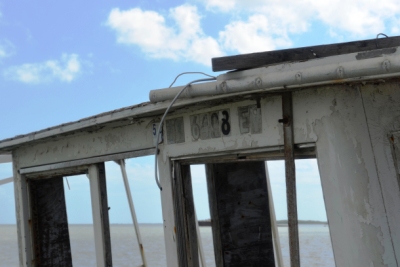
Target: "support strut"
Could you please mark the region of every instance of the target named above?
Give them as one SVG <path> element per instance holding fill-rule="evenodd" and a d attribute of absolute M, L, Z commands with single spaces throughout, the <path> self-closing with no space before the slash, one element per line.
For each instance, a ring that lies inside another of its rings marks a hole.
<path fill-rule="evenodd" d="M 283 119 L 279 120 L 279 122 L 283 123 L 284 141 L 285 172 L 286 176 L 286 185 L 287 203 L 288 217 L 289 239 L 290 257 L 291 267 L 300 267 L 299 239 L 298 228 L 297 203 L 296 190 L 296 177 L 295 172 L 294 149 L 293 121 L 292 98 L 292 93 L 290 92 L 282 94 L 282 103 Z"/>
<path fill-rule="evenodd" d="M 132 219 L 134 226 L 138 244 L 143 264 L 139 266 L 142 267 L 147 267 L 147 261 L 145 255 L 144 249 L 138 222 L 136 214 L 132 197 L 130 189 L 130 187 L 126 170 L 126 166 L 124 158 L 123 160 L 115 161 L 120 167 L 125 188 L 128 202 L 131 214 Z"/>

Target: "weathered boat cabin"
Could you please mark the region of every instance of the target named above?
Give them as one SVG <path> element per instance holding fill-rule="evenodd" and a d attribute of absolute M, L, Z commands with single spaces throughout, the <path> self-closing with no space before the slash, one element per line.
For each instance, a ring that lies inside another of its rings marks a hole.
<path fill-rule="evenodd" d="M 276 251 L 267 175 L 264 162 L 269 159 L 285 159 L 291 266 L 300 266 L 297 220 L 295 170 L 295 158 L 317 158 L 336 266 L 398 266 L 400 261 L 400 190 L 399 186 L 400 154 L 400 36 L 345 43 L 283 50 L 213 59 L 213 70 L 228 72 L 189 85 L 150 91 L 150 102 L 124 108 L 32 133 L 0 141 L 0 154 L 11 155 L 13 163 L 20 266 L 72 266 L 69 236 L 62 177 L 85 173 L 89 175 L 96 246 L 97 266 L 112 266 L 112 261 L 104 165 L 104 161 L 118 161 L 122 166 L 124 159 L 157 154 L 158 172 L 167 260 L 167 266 L 200 266 L 197 223 L 193 200 L 190 164 L 206 164 L 206 170 L 216 266 L 276 266 L 280 264 Z M 179 99 L 172 100 L 181 92 Z"/>

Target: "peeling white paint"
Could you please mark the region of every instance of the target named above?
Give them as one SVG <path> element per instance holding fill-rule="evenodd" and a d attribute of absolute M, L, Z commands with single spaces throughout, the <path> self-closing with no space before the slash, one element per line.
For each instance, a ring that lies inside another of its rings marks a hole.
<path fill-rule="evenodd" d="M 371 207 L 368 202 L 364 199 L 365 210 L 363 214 L 358 214 L 358 219 L 361 223 L 370 224 L 371 224 L 372 218 L 372 212 Z"/>
<path fill-rule="evenodd" d="M 400 210 L 400 192 L 388 134 L 400 130 L 398 120 L 400 116 L 400 92 L 398 84 L 388 82 L 380 86 L 368 85 L 360 88 L 343 85 L 333 85 L 293 92 L 294 132 L 295 144 L 316 143 L 318 162 L 334 252 L 337 266 L 397 266 L 397 259 L 400 255 Z M 256 99 L 239 100 L 235 102 L 197 110 L 189 109 L 176 110 L 167 118 L 183 117 L 184 123 L 185 142 L 177 144 L 160 144 L 160 153 L 158 157 L 160 180 L 163 189 L 161 193 L 168 266 L 176 266 L 178 261 L 174 228 L 175 220 L 173 213 L 172 178 L 170 160 L 174 158 L 208 156 L 238 153 L 246 151 L 260 151 L 267 148 L 275 148 L 283 145 L 283 132 L 278 120 L 282 118 L 281 100 L 279 96 L 265 96 L 261 97 L 262 134 L 240 134 L 237 107 L 256 104 Z M 20 147 L 13 152 L 17 168 L 42 165 L 149 148 L 153 148 L 152 122 L 159 120 L 159 116 L 151 116 L 134 123 L 126 122 L 118 122 L 90 132 L 78 132 L 62 138 L 40 142 Z M 203 112 L 227 109 L 231 110 L 231 131 L 229 136 L 205 140 L 193 140 L 190 128 L 190 116 Z M 23 226 L 23 218 L 21 192 L 17 196 L 17 221 Z M 19 232 L 20 247 L 24 246 L 23 230 Z M 21 178 L 17 176 L 16 191 L 21 184 Z M 26 257 L 26 253 L 21 252 L 22 257 Z"/>

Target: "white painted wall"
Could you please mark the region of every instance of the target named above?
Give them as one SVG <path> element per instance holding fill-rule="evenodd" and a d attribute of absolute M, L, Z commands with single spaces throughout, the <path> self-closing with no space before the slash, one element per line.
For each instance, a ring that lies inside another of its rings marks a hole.
<path fill-rule="evenodd" d="M 393 243 L 399 242 L 391 240 L 397 236 L 391 236 L 391 232 L 397 232 L 389 228 L 388 218 L 400 216 L 395 207 L 400 207 L 400 202 L 391 203 L 391 211 L 398 215 L 387 215 L 383 194 L 370 138 L 363 102 L 359 88 L 340 85 L 299 91 L 294 93 L 294 125 L 295 143 L 316 142 L 321 179 L 330 227 L 334 252 L 337 266 L 397 266 Z M 263 128 L 263 134 L 240 134 L 237 112 L 237 107 L 249 104 L 255 104 L 255 100 L 221 106 L 184 115 L 186 143 L 164 145 L 161 156 L 164 165 L 172 158 L 187 156 L 192 157 L 217 154 L 222 151 L 229 153 L 236 153 L 243 149 L 249 149 L 280 145 L 283 143 L 282 129 L 278 122 L 281 117 L 280 97 L 270 97 L 262 100 Z M 231 120 L 232 132 L 230 136 L 207 140 L 193 140 L 190 129 L 190 115 L 213 110 L 220 110 L 228 107 L 231 111 Z M 393 195 L 399 194 L 396 177 L 392 176 L 390 186 Z M 169 175 L 161 173 L 161 180 Z M 182 116 L 177 114 L 170 118 Z"/>
<path fill-rule="evenodd" d="M 397 265 L 400 264 L 400 192 L 398 179 L 399 175 L 395 169 L 391 147 L 393 143 L 390 138 L 393 133 L 400 131 L 400 89 L 398 83 L 393 82 L 383 85 L 369 85 L 361 88 L 362 96 L 368 124 L 368 129 L 375 158 L 379 180 L 379 184 L 382 191 L 386 212 L 393 244 L 397 258 Z"/>
<path fill-rule="evenodd" d="M 400 228 L 397 224 L 400 220 L 400 193 L 389 141 L 387 137 L 389 132 L 400 129 L 400 93 L 396 92 L 397 84 L 387 82 L 387 84 L 359 86 L 335 85 L 297 91 L 293 94 L 294 112 L 294 132 L 296 144 L 312 142 L 316 142 L 318 161 L 335 257 L 337 266 L 397 266 L 396 254 L 400 260 Z M 163 189 L 161 193 L 168 266 L 177 266 L 177 255 L 171 183 L 171 160 L 175 158 L 209 156 L 220 153 L 233 154 L 244 151 L 259 150 L 284 144 L 282 126 L 277 122 L 282 117 L 280 96 L 264 96 L 261 100 L 262 124 L 262 132 L 257 134 L 240 134 L 238 107 L 256 104 L 256 99 L 244 99 L 240 102 L 224 104 L 199 110 L 189 109 L 174 112 L 169 118 L 183 117 L 185 142 L 178 144 L 160 144 L 161 151 L 158 158 L 160 178 Z M 148 148 L 153 147 L 152 122 L 160 118 L 156 117 L 144 119 L 142 123 L 126 124 L 116 128 L 107 127 L 94 132 L 80 132 L 58 140 L 44 142 L 20 148 L 15 153 L 16 172 L 20 167 L 35 166 Z M 190 116 L 201 113 L 229 109 L 231 130 L 228 136 L 205 140 L 195 140 L 191 133 Z M 21 259 L 27 257 L 24 248 L 24 230 L 22 226 L 26 225 L 23 209 L 23 183 L 20 176 L 16 176 L 16 193 L 18 223 L 22 227 L 19 234 Z M 169 135 L 164 128 L 165 141 Z"/>

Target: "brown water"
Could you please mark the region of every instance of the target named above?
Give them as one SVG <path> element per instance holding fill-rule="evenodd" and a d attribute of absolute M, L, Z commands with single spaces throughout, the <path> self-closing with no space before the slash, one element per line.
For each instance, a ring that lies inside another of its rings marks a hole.
<path fill-rule="evenodd" d="M 335 266 L 332 251 L 329 234 L 329 228 L 319 225 L 303 225 L 299 226 L 300 242 L 301 265 L 310 267 L 325 266 Z M 120 267 L 137 266 L 141 265 L 141 259 L 133 226 L 131 225 L 111 225 L 111 235 L 113 266 Z M 85 266 L 83 267 L 95 266 L 95 258 L 93 229 L 91 225 L 70 225 L 70 236 L 73 261 L 73 266 Z M 162 267 L 166 266 L 166 259 L 162 225 L 141 224 L 140 229 L 143 241 L 148 264 L 149 267 Z M 15 225 L 0 225 L 0 266 L 8 267 L 13 266 L 18 266 L 18 249 L 16 227 Z M 200 227 L 200 230 L 206 258 L 207 267 L 215 267 L 214 260 L 211 227 Z M 287 227 L 278 227 L 281 243 L 283 257 L 285 266 L 289 266 L 289 255 Z"/>

